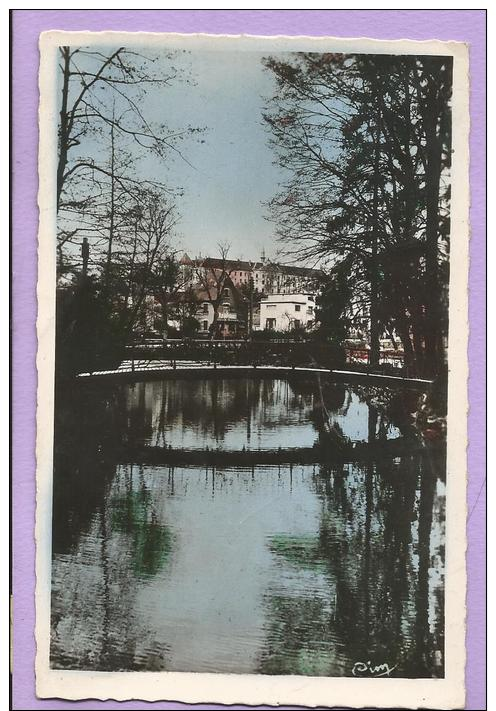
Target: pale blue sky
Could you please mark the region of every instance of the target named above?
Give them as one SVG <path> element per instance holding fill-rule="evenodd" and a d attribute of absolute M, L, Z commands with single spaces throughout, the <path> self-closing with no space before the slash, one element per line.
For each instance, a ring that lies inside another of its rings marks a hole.
<path fill-rule="evenodd" d="M 186 58 L 197 86 L 179 84 L 163 91 L 164 102 L 152 108 L 167 124 L 180 126 L 186 124 L 205 126 L 207 130 L 201 137 L 205 142 L 200 144 L 192 140 L 185 140 L 182 150 L 193 168 L 180 159 L 174 159 L 165 178 L 184 188 L 184 195 L 178 203 L 182 218 L 179 228 L 185 248 L 191 253 L 213 253 L 219 241 L 232 243 L 232 255 L 246 258 L 257 257 L 264 246 L 269 254 L 277 249 L 273 236 L 274 225 L 266 221 L 263 216 L 266 210 L 261 203 L 268 200 L 275 194 L 281 175 L 280 170 L 273 164 L 274 156 L 267 144 L 268 135 L 262 124 L 262 113 L 266 98 L 270 97 L 274 89 L 273 81 L 269 73 L 263 70 L 260 53 L 194 52 Z"/>
<path fill-rule="evenodd" d="M 191 77 L 192 83 L 176 82 L 170 87 L 151 87 L 141 107 L 148 120 L 165 124 L 173 129 L 180 129 L 187 125 L 206 128 L 204 134 L 184 139 L 180 147 L 188 162 L 172 154 L 165 163 L 142 152 L 139 170 L 142 176 L 183 188 L 185 194 L 177 199 L 181 219 L 177 227 L 178 235 L 177 243 L 192 256 L 200 253 L 215 255 L 219 241 L 231 243 L 231 257 L 258 258 L 264 246 L 268 256 L 274 256 L 279 248 L 274 236 L 275 225 L 263 218 L 267 211 L 262 203 L 272 199 L 284 174 L 274 163 L 274 155 L 268 144 L 269 136 L 263 125 L 262 113 L 275 89 L 275 84 L 271 74 L 263 69 L 261 53 L 235 52 L 194 51 L 180 54 L 174 61 L 175 66 L 182 67 Z M 171 67 L 166 59 L 160 59 L 154 69 Z"/>

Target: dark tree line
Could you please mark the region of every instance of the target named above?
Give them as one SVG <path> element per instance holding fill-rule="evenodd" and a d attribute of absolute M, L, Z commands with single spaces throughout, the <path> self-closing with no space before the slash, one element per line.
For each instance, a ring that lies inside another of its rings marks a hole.
<path fill-rule="evenodd" d="M 338 297 L 336 290 L 347 296 L 336 300 L 344 320 L 367 316 L 370 320 L 371 361 L 374 366 L 379 361 L 379 339 L 382 334 L 402 342 L 406 365 L 420 374 L 437 374 L 444 368 L 447 327 L 447 302 L 449 235 L 449 172 L 451 161 L 451 116 L 450 111 L 452 59 L 443 57 L 381 55 L 296 54 L 289 61 L 271 57 L 264 60 L 265 67 L 275 75 L 278 88 L 265 119 L 278 160 L 289 176 L 271 203 L 271 218 L 276 222 L 279 235 L 294 255 L 326 261 L 332 282 L 326 290 Z M 321 302 L 321 316 L 334 307 Z"/>

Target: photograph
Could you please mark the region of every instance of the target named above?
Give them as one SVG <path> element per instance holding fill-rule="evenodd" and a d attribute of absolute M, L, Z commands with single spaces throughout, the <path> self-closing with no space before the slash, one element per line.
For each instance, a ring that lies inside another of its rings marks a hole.
<path fill-rule="evenodd" d="M 305 680 L 418 680 L 423 693 L 441 679 L 463 690 L 464 618 L 464 530 L 454 530 L 465 510 L 466 382 L 466 298 L 468 259 L 468 131 L 466 47 L 460 43 L 351 40 L 48 32 L 41 37 L 40 190 L 38 365 L 42 390 L 38 408 L 37 629 L 39 683 L 50 696 L 60 679 L 106 679 L 127 698 L 180 698 L 162 695 L 170 673 L 190 674 L 294 683 Z M 164 685 L 146 695 L 128 696 L 140 672 L 155 673 Z M 71 698 L 88 697 L 76 688 Z"/>

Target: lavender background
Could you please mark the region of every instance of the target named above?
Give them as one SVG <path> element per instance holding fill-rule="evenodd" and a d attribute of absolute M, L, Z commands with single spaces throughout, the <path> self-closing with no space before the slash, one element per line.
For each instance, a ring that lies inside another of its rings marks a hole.
<path fill-rule="evenodd" d="M 13 32 L 12 62 L 13 70 L 13 190 L 12 194 L 13 234 L 12 254 L 13 334 L 12 423 L 13 427 L 12 474 L 13 519 L 12 529 L 14 630 L 13 679 L 13 709 L 52 709 L 205 709 L 217 707 L 210 704 L 194 705 L 160 702 L 73 702 L 37 699 L 35 695 L 34 662 L 35 652 L 34 627 L 35 552 L 34 533 L 35 491 L 36 320 L 37 241 L 38 40 L 39 33 L 45 30 L 106 30 L 273 34 L 357 37 L 459 40 L 470 44 L 471 83 L 470 178 L 471 182 L 470 311 L 469 447 L 468 454 L 468 571 L 467 666 L 466 671 L 467 709 L 485 708 L 485 499 L 485 431 L 485 189 L 486 167 L 485 158 L 486 18 L 483 10 L 102 10 L 13 10 Z M 238 705 L 225 708 L 240 709 L 248 707 Z"/>

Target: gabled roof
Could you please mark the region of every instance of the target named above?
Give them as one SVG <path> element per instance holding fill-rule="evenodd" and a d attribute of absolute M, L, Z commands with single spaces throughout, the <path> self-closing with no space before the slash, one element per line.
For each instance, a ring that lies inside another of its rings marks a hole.
<path fill-rule="evenodd" d="M 184 265 L 189 265 L 193 264 L 193 262 L 187 253 L 185 252 L 179 261 L 179 264 Z"/>
<path fill-rule="evenodd" d="M 197 301 L 201 302 L 215 300 L 218 298 L 218 293 L 216 285 L 212 285 L 209 290 L 209 292 L 202 286 L 193 287 L 193 292 Z M 226 277 L 222 289 L 229 288 L 230 294 L 237 307 L 246 302 L 246 299 L 238 288 L 233 283 L 229 277 Z"/>

